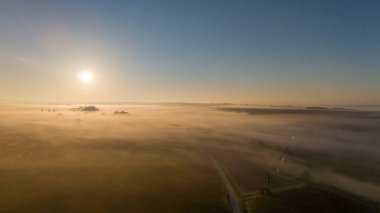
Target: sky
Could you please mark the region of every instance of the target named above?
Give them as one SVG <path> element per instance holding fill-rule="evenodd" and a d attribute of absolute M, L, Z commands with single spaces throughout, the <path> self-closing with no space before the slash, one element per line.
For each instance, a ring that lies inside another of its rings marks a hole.
<path fill-rule="evenodd" d="M 135 101 L 160 102 L 220 102 L 283 105 L 312 104 L 327 105 L 380 105 L 380 1 L 289 0 L 268 1 L 238 0 L 191 0 L 165 0 L 77 1 L 1 0 L 0 5 L 0 100 L 47 101 L 53 102 L 76 101 L 118 102 Z M 84 83 L 78 79 L 78 73 L 88 69 L 94 74 L 94 82 Z"/>

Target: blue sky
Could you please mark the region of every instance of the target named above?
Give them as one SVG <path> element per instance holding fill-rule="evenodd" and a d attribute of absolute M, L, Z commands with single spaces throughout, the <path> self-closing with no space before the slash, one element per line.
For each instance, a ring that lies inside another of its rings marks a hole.
<path fill-rule="evenodd" d="M 55 100 L 59 101 L 80 100 L 107 101 L 162 101 L 227 102 L 269 104 L 380 104 L 380 12 L 379 1 L 240 1 L 43 1 L 11 1 L 0 1 L 0 82 L 3 86 L 0 95 L 6 99 Z M 92 85 L 81 85 L 74 76 L 81 69 L 92 69 L 96 80 Z"/>

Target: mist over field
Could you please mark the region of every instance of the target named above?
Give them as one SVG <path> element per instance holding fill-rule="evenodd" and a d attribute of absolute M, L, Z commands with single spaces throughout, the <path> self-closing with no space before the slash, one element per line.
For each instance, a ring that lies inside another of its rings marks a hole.
<path fill-rule="evenodd" d="M 76 211 L 122 211 L 126 209 L 133 212 L 159 211 L 208 212 L 228 212 L 230 207 L 221 181 L 210 159 L 215 159 L 223 166 L 242 192 L 256 191 L 266 185 L 266 172 L 273 174 L 273 186 L 287 186 L 307 171 L 315 182 L 333 187 L 345 192 L 380 202 L 380 143 L 380 114 L 375 111 L 341 110 L 303 110 L 251 109 L 220 106 L 196 105 L 148 105 L 99 105 L 99 111 L 94 112 L 72 111 L 73 105 L 0 105 L 0 208 L 10 212 L 25 211 L 38 213 L 42 209 L 55 212 Z M 129 114 L 115 114 L 114 111 L 125 111 Z"/>

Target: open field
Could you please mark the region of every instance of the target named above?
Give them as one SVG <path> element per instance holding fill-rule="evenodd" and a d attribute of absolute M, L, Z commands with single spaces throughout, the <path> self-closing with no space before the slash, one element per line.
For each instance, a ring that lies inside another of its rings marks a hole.
<path fill-rule="evenodd" d="M 361 213 L 372 213 L 379 211 L 378 207 L 371 206 L 371 204 L 364 205 L 364 204 L 344 196 L 340 196 L 332 192 L 326 191 L 314 186 L 303 185 L 301 186 L 271 194 L 272 195 L 258 197 L 248 202 L 249 209 L 253 209 L 258 213 L 273 213 L 277 212 L 286 213 L 302 213 L 306 212 L 311 213 L 332 212 Z"/>
<path fill-rule="evenodd" d="M 252 116 L 256 120 L 266 120 L 258 124 L 253 124 L 252 127 L 256 139 L 261 142 L 252 141 L 246 145 L 252 150 L 271 150 L 276 152 L 282 152 L 287 162 L 281 165 L 296 174 L 296 171 L 302 168 L 316 171 L 316 178 L 327 179 L 326 171 L 333 173 L 330 177 L 336 177 L 339 175 L 352 178 L 357 181 L 364 181 L 375 184 L 380 184 L 380 153 L 379 149 L 380 135 L 380 113 L 376 111 L 340 110 L 316 110 L 294 109 L 255 109 L 233 108 L 224 108 L 223 110 L 235 112 L 242 112 Z M 380 195 L 378 191 L 371 194 L 378 199 Z"/>
<path fill-rule="evenodd" d="M 98 105 L 99 111 L 90 112 L 70 110 L 80 106 L 74 105 L 0 105 L 0 209 L 6 212 L 79 212 L 130 212 L 231 212 L 227 193 L 211 159 L 215 159 L 223 168 L 240 196 L 248 196 L 267 186 L 267 173 L 271 174 L 270 187 L 277 189 L 296 185 L 304 171 L 310 172 L 312 181 L 332 186 L 350 194 L 354 194 L 376 202 L 380 201 L 380 143 L 380 115 L 377 111 L 363 112 L 356 110 L 330 110 L 300 109 L 288 111 L 284 109 L 252 109 L 202 105 Z M 253 202 L 252 207 L 265 206 L 267 202 L 277 202 L 277 197 Z"/>

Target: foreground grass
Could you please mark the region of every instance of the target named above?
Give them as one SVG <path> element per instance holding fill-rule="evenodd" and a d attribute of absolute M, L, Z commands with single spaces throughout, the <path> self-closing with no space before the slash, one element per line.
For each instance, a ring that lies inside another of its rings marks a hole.
<path fill-rule="evenodd" d="M 207 168 L 198 168 L 196 175 L 177 167 L 157 165 L 151 165 L 132 168 L 123 167 L 94 168 L 58 168 L 0 169 L 0 206 L 1 212 L 229 212 L 227 203 L 223 201 L 223 192 L 217 177 L 213 178 L 212 170 Z"/>
<path fill-rule="evenodd" d="M 259 196 L 247 202 L 249 208 L 251 212 L 260 213 L 275 213 L 279 212 L 284 213 L 302 213 L 306 212 L 311 213 L 328 213 L 332 212 L 337 213 L 341 212 L 348 213 L 372 213 L 379 212 L 378 206 L 371 206 L 368 202 L 364 204 L 363 201 L 359 201 L 333 192 L 328 191 L 318 187 L 309 185 L 303 185 L 305 186 L 291 188 L 287 190 L 283 190 L 272 193 L 271 195 Z"/>

